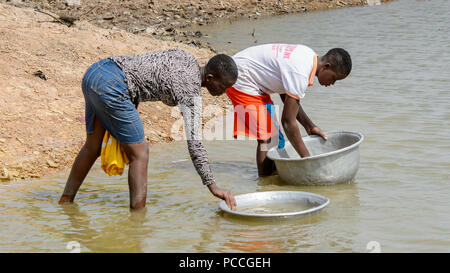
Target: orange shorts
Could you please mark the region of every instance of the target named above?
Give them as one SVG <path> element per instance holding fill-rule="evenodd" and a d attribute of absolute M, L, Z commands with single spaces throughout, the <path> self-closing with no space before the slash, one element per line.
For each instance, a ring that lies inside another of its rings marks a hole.
<path fill-rule="evenodd" d="M 275 116 L 275 111 L 273 102 L 268 94 L 258 95 L 250 95 L 240 91 L 231 86 L 230 88 L 226 89 L 226 93 L 232 102 L 234 107 L 234 130 L 233 135 L 236 139 L 238 135 L 250 137 L 263 140 L 279 135 L 279 130 L 278 123 Z"/>

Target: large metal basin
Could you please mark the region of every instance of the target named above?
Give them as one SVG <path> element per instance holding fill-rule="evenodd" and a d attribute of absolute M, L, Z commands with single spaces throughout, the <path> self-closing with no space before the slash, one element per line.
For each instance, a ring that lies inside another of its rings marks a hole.
<path fill-rule="evenodd" d="M 269 150 L 267 156 L 275 162 L 280 179 L 287 184 L 296 185 L 327 185 L 344 183 L 353 181 L 359 167 L 360 156 L 359 151 L 359 146 L 363 140 L 363 134 L 356 132 L 351 132 L 342 131 L 326 133 L 327 141 L 318 136 L 307 136 L 302 138 L 311 155 L 311 157 L 301 158 L 289 142 L 286 142 L 285 148 L 279 149 L 277 146 Z"/>
<path fill-rule="evenodd" d="M 274 220 L 286 218 L 296 218 L 310 215 L 318 212 L 330 203 L 330 200 L 326 197 L 312 193 L 300 191 L 268 191 L 264 192 L 258 192 L 239 195 L 235 196 L 236 201 L 237 203 L 236 210 L 232 211 L 226 204 L 224 200 L 220 201 L 219 207 L 223 211 L 233 216 L 241 218 L 261 220 Z M 248 208 L 257 210 L 247 210 Z"/>

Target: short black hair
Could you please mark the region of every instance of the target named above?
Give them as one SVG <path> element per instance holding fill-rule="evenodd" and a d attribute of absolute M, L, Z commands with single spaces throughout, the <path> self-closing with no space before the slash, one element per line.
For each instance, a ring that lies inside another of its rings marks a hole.
<path fill-rule="evenodd" d="M 352 68 L 352 61 L 349 53 L 345 50 L 341 48 L 334 48 L 330 50 L 324 55 L 325 60 L 331 64 L 333 70 L 338 73 L 345 76 L 349 75 Z"/>
<path fill-rule="evenodd" d="M 209 73 L 216 77 L 220 79 L 224 79 L 229 80 L 235 82 L 238 76 L 238 70 L 236 65 L 234 61 L 230 56 L 223 54 L 218 54 L 211 58 L 206 65 L 205 69 L 207 73 Z"/>

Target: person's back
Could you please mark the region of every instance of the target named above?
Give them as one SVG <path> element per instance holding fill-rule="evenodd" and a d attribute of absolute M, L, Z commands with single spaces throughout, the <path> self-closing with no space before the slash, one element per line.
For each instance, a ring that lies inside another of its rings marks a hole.
<path fill-rule="evenodd" d="M 200 72 L 200 68 L 194 56 L 188 52 L 178 49 L 170 49 L 172 50 L 158 51 L 139 55 L 119 56 L 110 57 L 123 71 L 127 79 L 128 91 L 133 102 L 156 101 L 161 101 L 167 105 L 174 106 L 187 97 L 201 97 L 200 89 L 201 85 Z"/>
<path fill-rule="evenodd" d="M 265 45 L 254 46 L 243 50 L 234 55 L 233 58 L 237 65 L 239 70 L 239 76 L 237 81 L 234 86 L 237 90 L 252 95 L 261 95 L 262 93 L 271 94 L 276 93 L 283 94 L 287 92 L 296 97 L 301 98 L 305 95 L 304 91 L 310 83 L 311 73 L 313 80 L 315 61 L 314 56 L 316 56 L 315 52 L 310 48 L 304 45 L 284 44 L 263 44 Z"/>

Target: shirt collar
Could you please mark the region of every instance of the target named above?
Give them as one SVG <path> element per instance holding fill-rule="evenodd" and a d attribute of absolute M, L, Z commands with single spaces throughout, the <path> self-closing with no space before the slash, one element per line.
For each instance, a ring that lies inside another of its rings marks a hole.
<path fill-rule="evenodd" d="M 313 67 L 310 75 L 309 80 L 308 86 L 312 86 L 314 81 L 314 79 L 316 72 L 317 69 L 318 57 L 320 55 L 316 54 L 313 57 Z"/>

